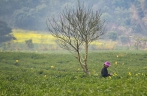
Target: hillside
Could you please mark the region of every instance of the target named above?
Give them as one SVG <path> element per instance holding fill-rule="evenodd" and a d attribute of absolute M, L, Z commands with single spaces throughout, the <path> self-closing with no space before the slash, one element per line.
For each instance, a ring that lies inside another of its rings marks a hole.
<path fill-rule="evenodd" d="M 101 9 L 103 13 L 101 18 L 106 20 L 107 29 L 107 33 L 104 38 L 106 39 L 110 39 L 114 41 L 118 40 L 125 44 L 129 42 L 130 42 L 130 37 L 134 36 L 133 37 L 133 42 L 135 42 L 134 38 L 146 38 L 147 34 L 146 29 L 147 31 L 147 0 L 80 0 L 81 3 L 84 3 L 85 6 L 94 10 L 92 11 L 96 11 L 100 9 Z M 64 8 L 70 6 L 70 8 L 73 8 L 77 6 L 77 0 L 25 0 L 25 2 L 22 0 L 1 0 L 0 3 L 0 20 L 7 22 L 13 29 L 16 28 L 27 30 L 43 31 L 47 31 L 46 23 L 45 23 L 47 19 L 48 18 L 53 16 L 58 17 L 61 12 L 62 12 Z"/>

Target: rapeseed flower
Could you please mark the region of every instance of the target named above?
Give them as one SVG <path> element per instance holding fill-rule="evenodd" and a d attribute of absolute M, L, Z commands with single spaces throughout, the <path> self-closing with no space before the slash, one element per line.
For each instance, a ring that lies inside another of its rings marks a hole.
<path fill-rule="evenodd" d="M 129 73 L 127 74 L 131 76 L 131 72 L 127 72 Z"/>
<path fill-rule="evenodd" d="M 54 66 L 51 66 L 51 68 L 54 68 Z"/>
<path fill-rule="evenodd" d="M 117 76 L 117 73 L 114 73 L 113 76 Z"/>
<path fill-rule="evenodd" d="M 45 78 L 48 76 L 44 75 Z"/>
<path fill-rule="evenodd" d="M 76 69 L 79 71 L 80 71 L 80 68 Z"/>
<path fill-rule="evenodd" d="M 144 72 L 143 74 L 142 72 L 142 76 L 145 76 Z"/>
<path fill-rule="evenodd" d="M 71 90 L 69 90 L 66 92 L 71 93 Z"/>
<path fill-rule="evenodd" d="M 110 79 L 111 79 L 111 76 L 107 77 Z"/>
<path fill-rule="evenodd" d="M 16 60 L 16 63 L 18 63 L 18 60 Z"/>

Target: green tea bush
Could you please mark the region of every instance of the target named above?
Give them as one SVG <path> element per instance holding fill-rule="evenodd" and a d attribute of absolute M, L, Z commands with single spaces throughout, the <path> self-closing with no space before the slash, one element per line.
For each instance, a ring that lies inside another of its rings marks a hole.
<path fill-rule="evenodd" d="M 146 96 L 147 94 L 146 89 L 147 91 L 147 84 L 146 79 L 147 81 L 147 75 L 146 71 L 147 69 L 146 64 L 147 56 L 147 52 L 143 51 L 135 52 L 108 51 L 106 52 L 93 52 L 89 54 L 89 59 L 88 63 L 90 72 L 91 72 L 91 76 L 86 76 L 83 72 L 75 58 L 69 54 L 49 54 L 45 53 L 39 54 L 35 53 L 7 52 L 0 52 L 0 95 L 3 96 L 131 96 L 129 95 L 136 96 Z M 101 67 L 102 69 L 104 61 L 110 61 L 112 66 L 108 68 L 109 73 L 113 73 L 113 76 L 106 78 L 102 78 L 100 75 Z"/>

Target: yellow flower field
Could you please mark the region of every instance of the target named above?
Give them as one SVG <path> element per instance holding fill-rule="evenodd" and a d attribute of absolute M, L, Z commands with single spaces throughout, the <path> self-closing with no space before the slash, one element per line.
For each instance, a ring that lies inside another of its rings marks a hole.
<path fill-rule="evenodd" d="M 12 33 L 16 39 L 15 41 L 14 39 L 14 43 L 25 43 L 26 40 L 28 40 L 32 39 L 32 42 L 35 44 L 51 44 L 56 46 L 56 38 L 54 37 L 50 34 L 46 32 L 41 32 L 26 30 L 18 29 L 14 29 L 13 28 Z M 90 44 L 95 46 L 95 49 L 114 49 L 114 48 L 117 43 L 118 42 L 108 41 L 98 40 L 100 41 L 95 41 Z"/>
<path fill-rule="evenodd" d="M 33 43 L 44 44 L 55 44 L 55 39 L 52 35 L 45 33 L 38 33 L 34 31 L 27 31 L 19 29 L 14 29 L 13 28 L 12 33 L 17 40 L 14 40 L 14 42 L 25 43 L 26 40 L 32 39 Z"/>

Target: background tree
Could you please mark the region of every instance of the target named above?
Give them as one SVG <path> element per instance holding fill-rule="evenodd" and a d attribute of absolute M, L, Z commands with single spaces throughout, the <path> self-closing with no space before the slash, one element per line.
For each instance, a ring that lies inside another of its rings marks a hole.
<path fill-rule="evenodd" d="M 88 58 L 88 51 L 89 45 L 92 41 L 96 40 L 103 35 L 105 31 L 105 27 L 104 22 L 105 21 L 101 20 L 101 11 L 92 12 L 94 11 L 90 9 L 86 9 L 83 4 L 82 6 L 79 1 L 78 4 L 77 8 L 73 9 L 71 9 L 65 8 L 62 13 L 59 17 L 59 19 L 53 17 L 53 18 L 47 20 L 47 25 L 49 32 L 51 32 L 53 36 L 57 38 L 58 42 L 57 43 L 63 48 L 71 52 L 78 60 L 84 72 L 88 75 L 90 74 L 89 71 L 87 62 Z M 81 52 L 83 48 L 84 52 Z"/>
<path fill-rule="evenodd" d="M 33 49 L 34 47 L 32 39 L 28 39 L 30 40 L 26 40 L 25 42 L 27 46 L 28 49 Z"/>
<path fill-rule="evenodd" d="M 116 41 L 118 37 L 118 36 L 117 32 L 113 31 L 112 31 L 108 33 L 108 38 L 112 40 L 112 41 Z"/>
<path fill-rule="evenodd" d="M 130 43 L 130 38 L 127 36 L 120 36 L 120 40 L 122 44 L 125 44 Z"/>
<path fill-rule="evenodd" d="M 0 43 L 8 41 L 15 39 L 15 37 L 11 34 L 12 30 L 10 27 L 8 27 L 6 23 L 2 21 L 0 21 Z"/>
<path fill-rule="evenodd" d="M 25 3 L 24 0 L 0 0 L 0 20 L 7 22 L 11 28 L 19 28 L 27 30 L 36 30 L 41 31 L 39 30 L 46 31 L 45 21 L 47 16 L 53 16 L 51 15 L 58 16 L 58 14 L 66 5 L 71 6 L 75 6 L 76 4 L 76 0 L 25 0 Z M 89 7 L 91 7 L 94 11 L 100 8 L 103 8 L 104 12 L 105 12 L 102 17 L 104 17 L 107 21 L 107 25 L 108 25 L 107 29 L 112 31 L 111 28 L 114 31 L 121 32 L 120 28 L 123 27 L 127 30 L 131 29 L 129 35 L 136 33 L 144 36 L 146 35 L 147 37 L 147 31 L 146 33 L 147 27 L 147 22 L 146 24 L 147 18 L 147 0 L 127 0 L 127 2 L 124 0 L 110 0 L 112 1 L 104 0 L 79 0 Z M 125 31 L 124 34 L 125 34 L 129 32 Z M 115 29 L 112 28 L 116 27 L 115 28 Z M 120 34 L 117 35 L 120 36 Z"/>

